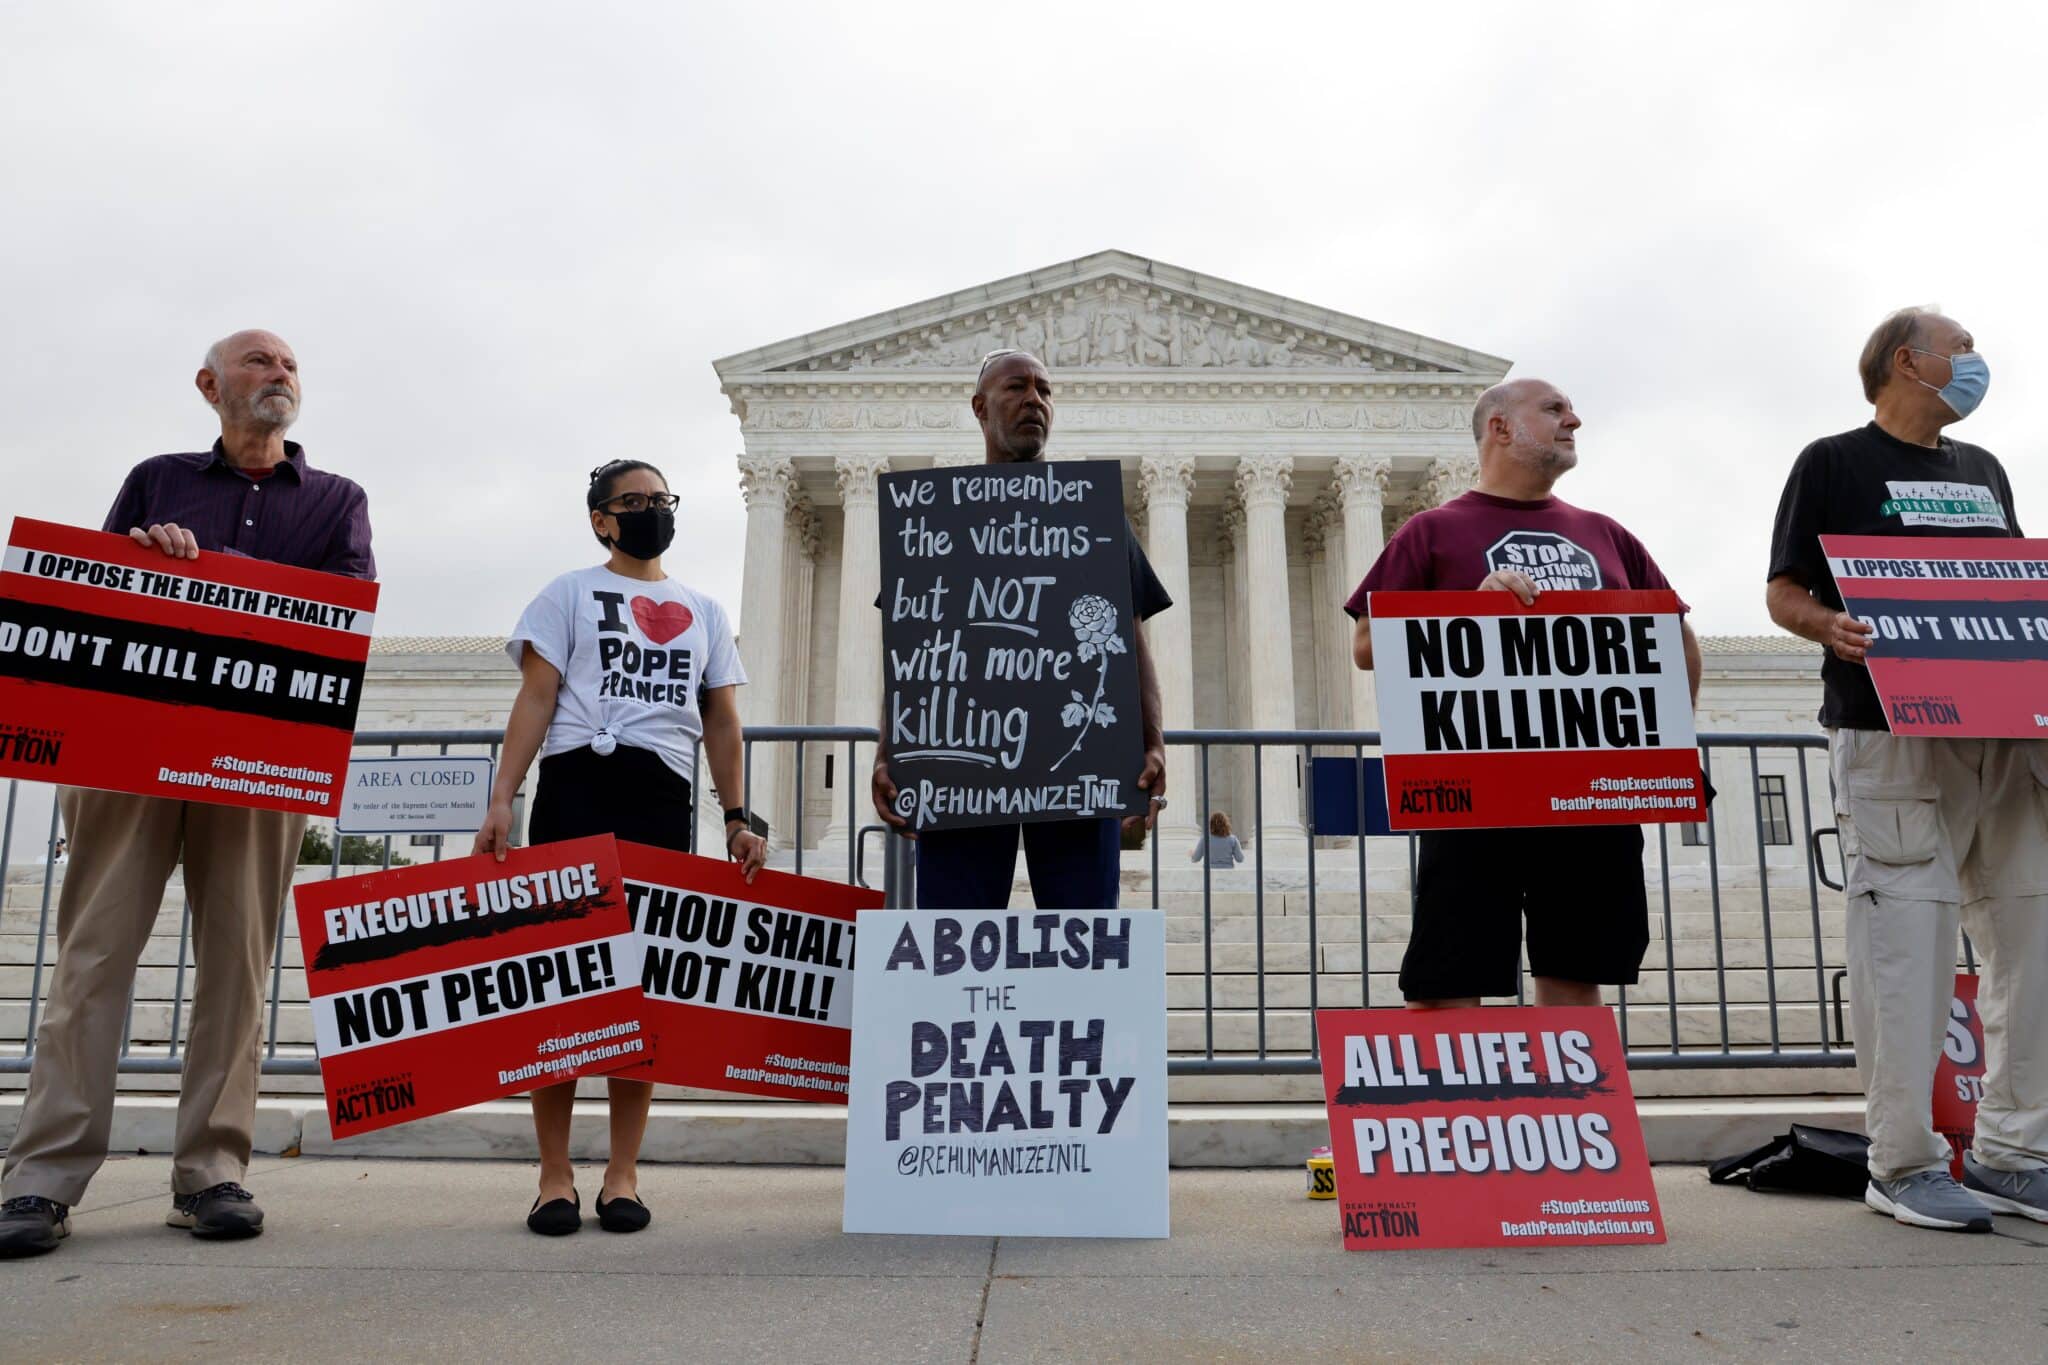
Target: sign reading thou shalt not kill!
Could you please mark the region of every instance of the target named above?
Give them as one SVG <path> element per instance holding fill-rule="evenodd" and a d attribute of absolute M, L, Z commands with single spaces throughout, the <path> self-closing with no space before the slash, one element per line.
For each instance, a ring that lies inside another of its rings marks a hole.
<path fill-rule="evenodd" d="M 1138 813 L 1144 794 L 1135 786 L 1144 759 L 1121 472 L 1114 461 L 1075 461 L 928 469 L 887 475 L 879 480 L 885 701 L 883 723 L 898 812 L 918 830 Z"/>

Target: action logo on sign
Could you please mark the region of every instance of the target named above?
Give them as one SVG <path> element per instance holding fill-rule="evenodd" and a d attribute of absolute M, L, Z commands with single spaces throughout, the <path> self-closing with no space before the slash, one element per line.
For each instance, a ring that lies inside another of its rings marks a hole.
<path fill-rule="evenodd" d="M 1663 1242 L 1663 1225 L 1614 1017 L 1606 1008 L 1453 1008 L 1424 1014 L 1396 1009 L 1318 1011 L 1316 1019 L 1346 1250 Z"/>
<path fill-rule="evenodd" d="M 1518 529 L 1509 533 L 1487 550 L 1486 561 L 1490 571 L 1517 571 L 1530 578 L 1540 591 L 1601 589 L 1604 585 L 1600 566 L 1594 555 L 1559 533 Z"/>

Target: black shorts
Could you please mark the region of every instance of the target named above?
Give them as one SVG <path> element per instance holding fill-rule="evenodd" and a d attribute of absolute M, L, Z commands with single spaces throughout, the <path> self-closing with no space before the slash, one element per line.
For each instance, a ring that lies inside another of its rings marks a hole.
<path fill-rule="evenodd" d="M 1433 831 L 1420 834 L 1411 935 L 1399 978 L 1408 1000 L 1515 996 L 1518 987 L 1524 915 L 1531 974 L 1587 983 L 1634 985 L 1648 944 L 1648 909 L 1642 862 L 1644 842 L 1640 825 Z"/>
<path fill-rule="evenodd" d="M 528 826 L 529 843 L 539 844 L 609 833 L 618 839 L 689 853 L 694 825 L 691 784 L 651 750 L 621 743 L 610 755 L 600 756 L 586 746 L 542 759 Z"/>

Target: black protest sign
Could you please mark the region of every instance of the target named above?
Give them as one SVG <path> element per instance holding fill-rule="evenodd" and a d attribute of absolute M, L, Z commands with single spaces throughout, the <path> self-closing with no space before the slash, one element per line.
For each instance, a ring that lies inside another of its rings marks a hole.
<path fill-rule="evenodd" d="M 918 830 L 1138 813 L 1141 809 L 1142 727 L 1129 567 L 1131 559 L 1119 466 L 1111 460 L 939 468 L 888 475 L 879 480 L 885 699 L 882 729 L 901 814 Z"/>

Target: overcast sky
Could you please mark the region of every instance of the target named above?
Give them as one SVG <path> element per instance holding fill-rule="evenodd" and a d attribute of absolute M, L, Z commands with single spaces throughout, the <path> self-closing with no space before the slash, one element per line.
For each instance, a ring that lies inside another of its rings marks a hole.
<path fill-rule="evenodd" d="M 1666 5 L 1038 5 L 89 4 L 0 2 L 1 512 L 97 525 L 129 464 L 153 452 L 203 447 L 216 432 L 190 381 L 208 341 L 244 325 L 278 330 L 299 353 L 307 400 L 295 438 L 369 489 L 384 591 L 379 633 L 501 633 L 547 577 L 596 556 L 580 511 L 586 470 L 614 455 L 653 459 L 688 498 L 671 571 L 738 606 L 743 513 L 732 460 L 742 441 L 709 364 L 715 357 L 1111 246 L 1490 352 L 1564 385 L 1587 423 L 1565 497 L 1618 515 L 1648 542 L 1709 633 L 1759 631 L 1768 527 L 1788 461 L 1808 439 L 1866 421 L 1853 363 L 1864 334 L 1890 307 L 1937 300 L 1974 331 L 1994 377 L 1984 409 L 1955 433 L 1990 447 L 2010 469 L 2024 522 L 2048 535 L 2041 409 L 2047 385 L 2039 7 L 1906 3 L 1715 5 L 1680 23 Z"/>

